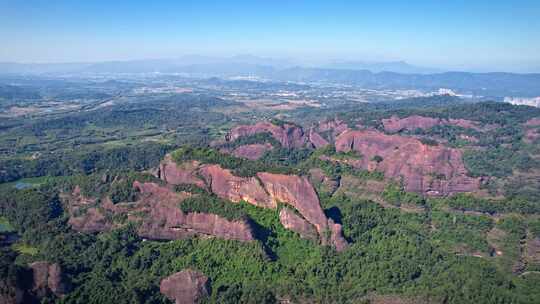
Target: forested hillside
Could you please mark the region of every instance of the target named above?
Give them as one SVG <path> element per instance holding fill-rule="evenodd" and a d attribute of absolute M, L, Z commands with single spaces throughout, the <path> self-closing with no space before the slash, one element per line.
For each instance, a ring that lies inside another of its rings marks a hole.
<path fill-rule="evenodd" d="M 165 285 L 189 274 L 202 284 L 196 288 L 203 303 L 536 303 L 540 297 L 540 109 L 495 102 L 472 103 L 447 96 L 364 104 L 340 103 L 328 108 L 303 106 L 286 110 L 247 108 L 235 101 L 195 93 L 157 94 L 146 98 L 131 96 L 115 104 L 84 109 L 46 115 L 13 117 L 1 123 L 0 144 L 0 294 L 7 303 L 16 303 L 17 297 L 29 303 L 169 303 L 178 291 Z M 31 91 L 25 95 L 6 86 L 4 99 L 40 97 Z M 37 282 L 37 272 L 49 278 L 48 283 Z"/>

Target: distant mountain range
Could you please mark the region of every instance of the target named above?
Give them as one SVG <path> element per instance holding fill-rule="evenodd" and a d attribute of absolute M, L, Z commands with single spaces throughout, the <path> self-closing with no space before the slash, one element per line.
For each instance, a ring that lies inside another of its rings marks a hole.
<path fill-rule="evenodd" d="M 248 55 L 241 55 L 228 58 L 197 56 L 186 56 L 176 59 L 139 60 L 127 61 L 114 61 L 94 63 L 29 64 L 13 63 L 0 63 L 0 74 L 52 75 L 57 74 L 107 74 L 130 73 L 180 73 L 195 77 L 255 77 L 269 80 L 314 83 L 335 83 L 377 89 L 408 89 L 437 90 L 441 88 L 448 88 L 463 94 L 492 97 L 503 97 L 507 96 L 530 97 L 540 96 L 540 74 L 491 73 L 445 72 L 434 69 L 418 67 L 402 62 L 367 63 L 363 62 L 337 62 L 320 67 L 306 67 L 295 65 L 293 61 L 259 57 Z"/>
<path fill-rule="evenodd" d="M 411 65 L 404 61 L 386 62 L 373 62 L 351 61 L 337 61 L 330 64 L 322 66 L 323 68 L 336 69 L 359 70 L 368 70 L 375 73 L 380 72 L 392 72 L 406 74 L 423 74 L 436 73 L 445 72 L 441 69 L 422 67 Z"/>

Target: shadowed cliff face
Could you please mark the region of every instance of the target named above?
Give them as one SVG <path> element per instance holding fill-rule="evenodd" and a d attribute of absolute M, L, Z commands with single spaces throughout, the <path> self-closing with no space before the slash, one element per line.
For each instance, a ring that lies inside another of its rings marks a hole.
<path fill-rule="evenodd" d="M 40 303 L 48 303 L 57 302 L 69 292 L 71 287 L 62 270 L 59 264 L 46 261 L 37 261 L 30 264 L 26 267 L 20 266 L 20 270 L 14 273 L 15 278 L 12 280 L 4 280 L 7 278 L 1 278 L 0 287 L 0 304 L 7 304 Z"/>
<path fill-rule="evenodd" d="M 355 162 L 355 166 L 365 169 L 384 172 L 385 177 L 398 180 L 404 178 L 405 190 L 430 195 L 447 195 L 462 192 L 471 192 L 479 189 L 480 179 L 468 177 L 466 169 L 463 164 L 461 151 L 439 145 L 435 146 L 425 145 L 415 138 L 384 134 L 380 132 L 367 130 L 365 131 L 348 131 L 340 135 L 336 140 L 336 151 L 345 152 L 355 150 L 362 154 L 362 159 Z M 377 155 L 382 157 L 382 161 L 378 162 L 372 160 Z"/>
<path fill-rule="evenodd" d="M 297 233 L 303 238 L 315 240 L 317 239 L 317 232 L 313 225 L 312 225 L 300 216 L 294 213 L 295 212 L 288 208 L 284 208 L 280 210 L 279 218 L 280 216 L 280 221 L 284 227 Z"/>
<path fill-rule="evenodd" d="M 62 270 L 58 264 L 52 264 L 45 261 L 41 261 L 39 262 L 35 262 L 29 265 L 31 270 L 33 279 L 31 292 L 36 298 L 41 299 L 53 293 L 56 297 L 61 297 L 68 292 L 68 287 L 64 280 Z"/>

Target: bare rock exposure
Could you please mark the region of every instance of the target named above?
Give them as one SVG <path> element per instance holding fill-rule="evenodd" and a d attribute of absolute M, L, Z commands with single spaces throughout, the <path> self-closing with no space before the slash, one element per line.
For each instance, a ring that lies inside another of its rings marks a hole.
<path fill-rule="evenodd" d="M 173 301 L 177 304 L 193 304 L 198 302 L 208 296 L 209 292 L 209 280 L 203 273 L 189 269 L 188 269 L 175 273 L 170 276 L 163 279 L 160 283 L 160 292 L 170 300 Z"/>
<path fill-rule="evenodd" d="M 365 130 L 367 131 L 349 131 L 342 134 L 337 138 L 335 143 L 337 151 L 345 152 L 353 150 L 361 153 L 363 157 L 356 164 L 363 169 L 383 171 L 386 178 L 398 180 L 404 178 L 405 190 L 430 195 L 447 195 L 462 192 L 471 192 L 478 189 L 480 184 L 480 179 L 467 176 L 467 171 L 463 164 L 461 150 L 449 148 L 439 145 L 435 146 L 427 145 L 414 138 L 395 135 L 388 135 L 375 131 Z M 380 156 L 383 160 L 379 162 L 373 161 L 374 156 Z"/>

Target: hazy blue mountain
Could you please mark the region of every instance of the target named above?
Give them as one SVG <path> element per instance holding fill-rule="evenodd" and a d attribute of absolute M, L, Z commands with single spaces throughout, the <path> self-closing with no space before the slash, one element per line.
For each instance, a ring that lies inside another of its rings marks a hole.
<path fill-rule="evenodd" d="M 358 63 L 344 63 L 338 64 L 342 68 L 310 68 L 298 66 L 292 66 L 292 61 L 244 55 L 224 58 L 192 55 L 171 59 L 116 61 L 93 63 L 36 64 L 0 63 L 0 74 L 79 74 L 151 73 L 155 72 L 168 73 L 180 73 L 195 77 L 230 77 L 241 76 L 258 77 L 278 81 L 309 82 L 321 82 L 354 85 L 366 88 L 379 89 L 408 89 L 437 90 L 441 88 L 448 88 L 462 93 L 493 97 L 515 96 L 526 97 L 533 97 L 540 96 L 540 74 L 488 73 L 455 72 L 429 73 L 421 68 L 411 66 L 404 62 L 368 64 Z M 375 70 L 391 68 L 404 72 L 372 72 L 368 68 Z M 345 69 L 350 65 L 359 69 Z M 420 68 L 421 72 L 411 73 Z"/>
<path fill-rule="evenodd" d="M 271 77 L 275 80 L 305 82 L 325 82 L 346 84 L 375 89 L 415 89 L 436 90 L 440 88 L 449 88 L 464 93 L 485 96 L 540 96 L 540 74 L 491 73 L 450 72 L 430 74 L 405 74 L 389 72 L 374 73 L 367 70 L 351 70 L 337 69 L 305 68 L 297 67 L 278 71 Z"/>
<path fill-rule="evenodd" d="M 441 69 L 422 67 L 411 65 L 404 61 L 382 62 L 373 62 L 351 61 L 337 61 L 322 67 L 326 68 L 335 69 L 360 70 L 368 70 L 372 72 L 391 72 L 407 74 L 420 74 L 437 73 L 444 72 Z"/>
<path fill-rule="evenodd" d="M 89 63 L 20 63 L 4 62 L 0 62 L 0 74 L 36 74 L 59 73 L 65 73 L 70 72 L 79 71 L 92 64 Z"/>

